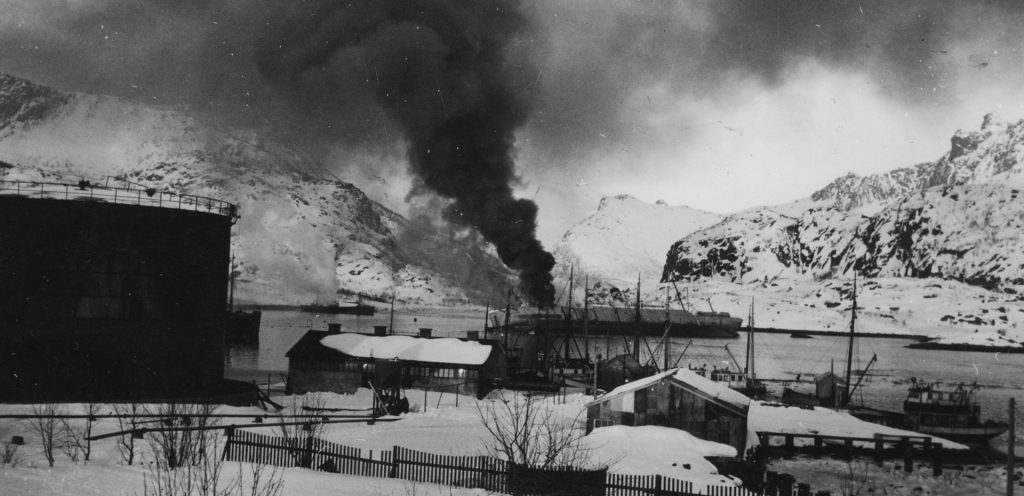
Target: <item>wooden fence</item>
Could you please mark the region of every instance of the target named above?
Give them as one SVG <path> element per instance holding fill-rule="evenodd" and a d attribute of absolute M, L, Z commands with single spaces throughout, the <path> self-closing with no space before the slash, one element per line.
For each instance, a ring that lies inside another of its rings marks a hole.
<path fill-rule="evenodd" d="M 350 475 L 384 478 L 396 478 L 454 486 L 480 488 L 498 493 L 525 494 L 509 486 L 510 463 L 487 456 L 459 456 L 434 454 L 396 446 L 389 450 L 365 450 L 312 437 L 290 440 L 283 437 L 263 435 L 238 429 L 229 431 L 223 454 L 225 460 L 256 463 L 287 467 L 302 467 Z M 692 482 L 659 475 L 636 475 L 605 473 L 604 478 L 604 496 L 696 496 Z M 756 492 L 740 487 L 708 487 L 706 494 L 711 496 L 794 495 L 809 494 L 807 486 L 802 484 L 786 490 L 774 486 L 770 491 Z"/>

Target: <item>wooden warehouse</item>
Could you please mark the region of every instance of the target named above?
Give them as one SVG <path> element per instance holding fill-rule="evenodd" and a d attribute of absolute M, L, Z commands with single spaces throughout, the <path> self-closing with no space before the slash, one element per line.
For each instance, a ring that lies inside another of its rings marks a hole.
<path fill-rule="evenodd" d="M 750 399 L 744 395 L 725 386 L 711 381 L 687 369 L 674 369 L 622 385 L 587 405 L 588 432 L 595 428 L 611 425 L 625 425 L 630 426 L 657 425 L 678 428 L 702 439 L 730 445 L 736 448 L 738 453 L 744 453 L 747 433 L 747 415 Z"/>
<path fill-rule="evenodd" d="M 438 390 L 483 396 L 492 389 L 493 380 L 505 377 L 506 359 L 497 343 L 489 340 L 429 337 L 429 330 L 418 336 L 348 333 L 310 330 L 285 354 L 290 359 L 287 386 L 289 395 L 315 391 L 354 393 L 359 387 L 368 387 L 372 381 L 377 388 L 383 387 L 383 382 L 392 382 L 397 368 L 401 387 Z"/>

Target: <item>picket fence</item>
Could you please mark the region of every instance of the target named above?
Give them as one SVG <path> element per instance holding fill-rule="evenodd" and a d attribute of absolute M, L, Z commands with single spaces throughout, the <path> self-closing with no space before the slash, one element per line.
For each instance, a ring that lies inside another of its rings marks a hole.
<path fill-rule="evenodd" d="M 396 446 L 389 450 L 366 450 L 310 437 L 295 439 L 264 435 L 242 430 L 228 431 L 223 456 L 225 460 L 256 463 L 286 467 L 302 467 L 349 475 L 384 478 L 392 478 L 454 486 L 480 488 L 498 493 L 523 494 L 509 486 L 509 465 L 506 461 L 486 456 L 459 456 L 434 454 Z M 695 496 L 692 482 L 659 475 L 634 475 L 605 473 L 605 496 Z M 800 487 L 804 491 L 779 489 L 762 493 L 739 487 L 709 487 L 709 496 L 798 495 L 808 494 L 805 484 Z M 573 472 L 588 472 L 580 470 L 564 469 L 557 476 L 571 477 Z"/>

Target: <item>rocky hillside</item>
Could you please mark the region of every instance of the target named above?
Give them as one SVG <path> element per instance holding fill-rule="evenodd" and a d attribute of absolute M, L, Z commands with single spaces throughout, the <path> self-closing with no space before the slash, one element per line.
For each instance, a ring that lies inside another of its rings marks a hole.
<path fill-rule="evenodd" d="M 810 208 L 797 217 L 782 215 L 767 207 L 733 215 L 716 225 L 679 240 L 670 248 L 663 275 L 664 280 L 694 280 L 711 277 L 740 282 L 779 277 L 821 279 L 856 272 L 865 277 L 939 277 L 1015 294 L 1024 292 L 1024 257 L 1019 254 L 1024 244 L 1024 208 L 1019 200 L 1021 160 L 1024 156 L 1024 141 L 1019 137 L 1024 121 L 1013 124 L 997 124 L 988 116 L 980 133 L 958 133 L 949 152 L 937 162 L 867 178 L 845 177 L 813 195 L 818 202 L 832 202 L 832 206 Z M 873 203 L 872 215 L 860 209 Z"/>
<path fill-rule="evenodd" d="M 774 288 L 825 287 L 832 281 L 849 280 L 855 272 L 862 277 L 905 281 L 923 301 L 940 296 L 926 289 L 937 284 L 960 284 L 990 295 L 984 299 L 996 303 L 992 309 L 961 308 L 958 312 L 936 315 L 938 323 L 1024 334 L 1017 310 L 1024 311 L 1024 204 L 1021 197 L 1024 186 L 1024 121 L 1007 124 L 987 115 L 980 131 L 956 133 L 949 151 L 937 161 L 868 177 L 845 176 L 812 195 L 811 207 L 794 214 L 794 209 L 762 207 L 732 215 L 719 223 L 679 239 L 670 247 L 662 276 L 662 281 L 712 281 Z M 934 302 L 921 301 L 910 308 L 935 307 Z M 940 307 L 953 308 L 954 302 L 945 300 Z"/>
<path fill-rule="evenodd" d="M 865 209 L 872 210 L 913 193 L 939 186 L 986 183 L 991 182 L 998 176 L 999 180 L 1017 184 L 1024 183 L 1024 121 L 1009 124 L 993 114 L 985 115 L 980 131 L 959 131 L 952 137 L 950 150 L 937 161 L 867 176 L 858 176 L 852 173 L 838 179 L 812 195 L 812 199 L 824 202 L 842 210 Z"/>
<path fill-rule="evenodd" d="M 178 109 L 158 109 L 112 97 L 60 92 L 0 73 L 0 160 L 7 164 L 0 171 L 3 180 L 75 182 L 83 179 L 108 186 L 146 188 L 214 197 L 239 204 L 241 217 L 234 231 L 232 248 L 239 276 L 236 296 L 243 302 L 290 304 L 334 301 L 337 296 L 357 293 L 389 301 L 393 288 L 399 300 L 411 304 L 447 304 L 500 296 L 510 274 L 475 237 L 461 233 L 443 233 L 422 218 L 411 222 L 370 199 L 358 188 L 326 172 L 319 163 L 299 151 L 264 137 L 261 133 L 224 127 L 205 115 Z"/>

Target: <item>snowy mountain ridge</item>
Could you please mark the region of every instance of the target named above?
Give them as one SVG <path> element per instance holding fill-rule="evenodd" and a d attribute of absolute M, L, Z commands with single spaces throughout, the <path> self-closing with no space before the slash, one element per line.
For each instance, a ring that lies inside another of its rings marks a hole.
<path fill-rule="evenodd" d="M 6 180 L 73 182 L 84 179 L 100 184 L 149 188 L 218 198 L 238 204 L 241 217 L 232 242 L 238 275 L 236 297 L 243 302 L 277 304 L 331 303 L 340 294 L 358 294 L 389 300 L 393 289 L 401 303 L 436 305 L 477 300 L 501 292 L 509 276 L 503 265 L 471 235 L 441 232 L 421 219 L 410 221 L 367 197 L 360 189 L 325 172 L 322 165 L 298 151 L 262 136 L 259 132 L 220 127 L 202 115 L 173 109 L 158 109 L 113 97 L 61 92 L 0 73 L 0 159 L 11 166 L 0 169 L 0 177 Z M 466 256 L 478 263 L 465 264 Z"/>
<path fill-rule="evenodd" d="M 638 274 L 644 281 L 660 277 L 667 247 L 674 241 L 692 232 L 719 222 L 723 216 L 685 206 L 673 206 L 660 201 L 652 205 L 628 195 L 602 197 L 596 212 L 571 227 L 554 247 L 556 262 L 556 277 L 563 282 L 568 280 L 571 265 L 578 275 L 588 274 L 590 279 L 628 287 L 635 284 Z"/>
<path fill-rule="evenodd" d="M 1024 121 L 1008 123 L 995 114 L 991 113 L 984 116 L 980 131 L 957 131 L 951 139 L 950 149 L 937 161 L 896 169 L 885 173 L 861 176 L 851 173 L 837 179 L 811 196 L 813 200 L 829 203 L 840 210 L 865 209 L 869 212 L 888 202 L 932 187 L 997 182 L 1024 185 L 1024 126 Z"/>

